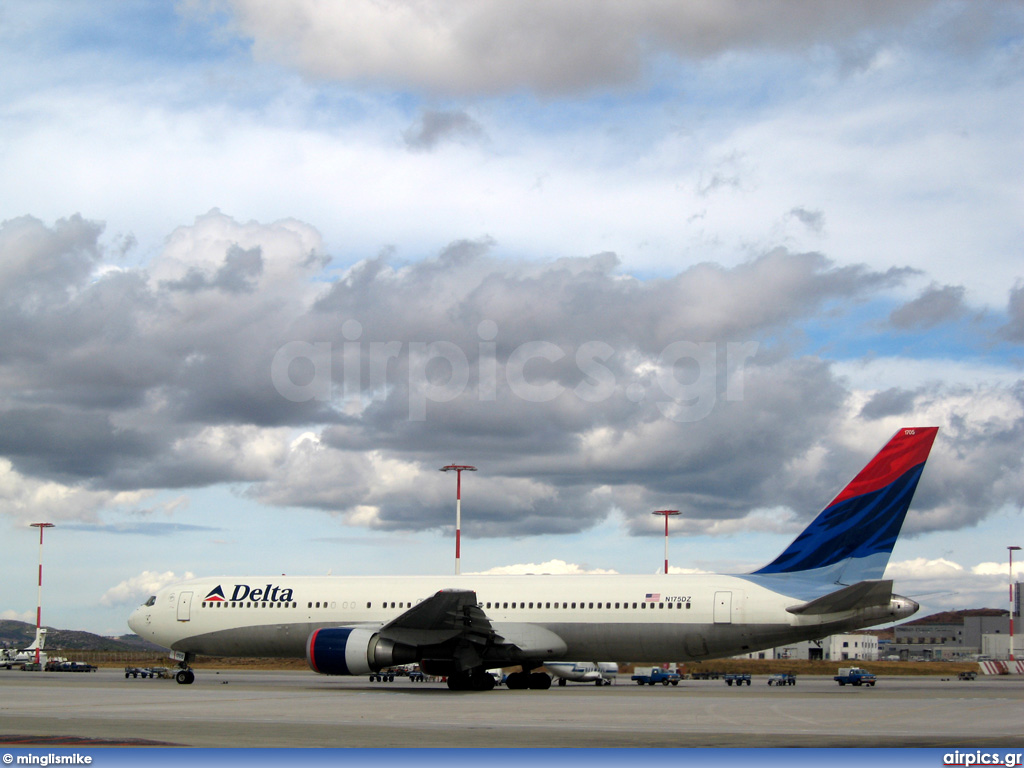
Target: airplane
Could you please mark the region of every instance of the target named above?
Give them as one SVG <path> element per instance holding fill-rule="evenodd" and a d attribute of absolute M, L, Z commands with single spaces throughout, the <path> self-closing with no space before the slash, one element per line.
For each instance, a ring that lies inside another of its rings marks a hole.
<path fill-rule="evenodd" d="M 40 663 L 46 660 L 46 654 L 42 652 L 45 644 L 47 629 L 40 626 L 37 630 L 33 643 L 24 649 L 0 649 L 0 666 L 5 666 L 8 670 L 13 666 L 29 663 Z"/>
<path fill-rule="evenodd" d="M 537 670 L 544 662 L 588 658 L 703 660 L 725 657 L 850 631 L 907 618 L 920 608 L 915 601 L 892 593 L 893 582 L 882 577 L 939 428 L 902 428 L 781 554 L 764 567 L 747 574 L 377 576 L 373 577 L 298 576 L 199 578 L 163 588 L 131 613 L 127 623 L 136 634 L 171 649 L 179 684 L 193 683 L 195 655 L 305 658 L 312 671 L 329 675 L 362 675 L 397 664 L 418 663 L 426 674 L 445 677 L 451 690 L 489 690 L 495 686 L 489 667 L 521 667 L 506 679 L 508 689 L 550 688 L 551 676 Z"/>
<path fill-rule="evenodd" d="M 546 661 L 544 666 L 551 674 L 558 678 L 558 683 L 561 687 L 566 685 L 567 681 L 593 683 L 598 686 L 613 684 L 618 672 L 618 663 L 612 662 Z"/>

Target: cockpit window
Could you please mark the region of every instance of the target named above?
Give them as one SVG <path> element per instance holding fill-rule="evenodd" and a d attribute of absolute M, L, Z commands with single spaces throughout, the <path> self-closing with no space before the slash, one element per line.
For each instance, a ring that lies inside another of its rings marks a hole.
<path fill-rule="evenodd" d="M 147 601 L 144 604 L 144 606 L 152 606 L 155 604 L 156 600 L 156 596 L 154 595 L 149 597 Z"/>

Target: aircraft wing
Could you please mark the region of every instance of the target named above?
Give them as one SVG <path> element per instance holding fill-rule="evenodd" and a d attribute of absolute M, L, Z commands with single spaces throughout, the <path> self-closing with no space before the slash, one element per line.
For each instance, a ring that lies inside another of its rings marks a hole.
<path fill-rule="evenodd" d="M 437 645 L 459 638 L 480 644 L 490 644 L 496 640 L 496 634 L 489 619 L 479 607 L 475 590 L 444 589 L 427 598 L 381 627 L 379 633 L 381 638 L 412 646 L 428 646 Z"/>
<path fill-rule="evenodd" d="M 892 598 L 893 580 L 867 580 L 848 586 L 805 603 L 785 608 L 787 612 L 798 615 L 815 615 L 837 613 L 855 609 L 888 605 Z"/>
<path fill-rule="evenodd" d="M 447 644 L 472 645 L 487 661 L 512 663 L 523 659 L 540 660 L 559 657 L 566 649 L 564 641 L 556 634 L 535 624 L 514 622 L 492 622 L 480 607 L 475 590 L 443 589 L 419 603 L 380 628 L 379 633 L 380 638 L 399 644 L 421 648 L 436 647 Z"/>

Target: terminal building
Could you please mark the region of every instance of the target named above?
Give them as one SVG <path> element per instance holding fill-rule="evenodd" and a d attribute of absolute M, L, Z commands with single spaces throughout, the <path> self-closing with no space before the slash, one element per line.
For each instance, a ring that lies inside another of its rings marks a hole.
<path fill-rule="evenodd" d="M 893 640 L 886 653 L 898 655 L 901 660 L 973 660 L 986 653 L 986 646 L 991 644 L 994 648 L 1005 646 L 1004 657 L 1009 647 L 1008 635 L 1009 631 L 1008 611 L 1004 609 L 977 609 L 952 612 L 944 612 L 901 624 L 893 628 Z M 1018 626 L 1013 628 L 1018 636 L 1016 646 L 1020 645 Z M 1002 636 L 997 640 L 985 639 Z"/>
<path fill-rule="evenodd" d="M 815 641 L 809 641 L 742 655 L 736 658 L 846 661 L 851 660 L 871 661 L 875 660 L 968 661 L 981 659 L 1006 660 L 1010 654 L 1009 613 L 1007 609 L 984 608 L 937 613 L 882 630 L 869 630 L 865 633 L 835 635 Z M 1017 658 L 1024 657 L 1024 622 L 1021 618 L 1022 585 L 1018 582 L 1015 586 L 1013 652 Z"/>
<path fill-rule="evenodd" d="M 862 660 L 873 661 L 878 659 L 879 647 L 878 637 L 872 634 L 858 633 L 835 635 L 814 641 L 806 641 L 742 655 L 735 658 L 756 659 L 824 660 L 835 661 Z"/>

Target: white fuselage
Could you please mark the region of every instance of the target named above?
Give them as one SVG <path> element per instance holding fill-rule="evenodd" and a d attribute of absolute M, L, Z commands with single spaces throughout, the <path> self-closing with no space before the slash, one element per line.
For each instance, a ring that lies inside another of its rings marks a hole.
<path fill-rule="evenodd" d="M 679 661 L 727 656 L 895 620 L 914 612 L 895 598 L 889 606 L 799 617 L 785 610 L 803 600 L 767 588 L 743 577 L 720 575 L 577 575 L 483 576 L 334 577 L 222 577 L 197 579 L 164 589 L 132 613 L 128 623 L 139 636 L 176 651 L 208 655 L 303 657 L 308 636 L 319 628 L 385 624 L 443 588 L 474 589 L 481 609 L 499 632 L 520 625 L 540 626 L 554 633 L 566 643 L 562 659 L 673 660 Z"/>

